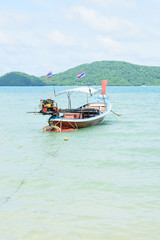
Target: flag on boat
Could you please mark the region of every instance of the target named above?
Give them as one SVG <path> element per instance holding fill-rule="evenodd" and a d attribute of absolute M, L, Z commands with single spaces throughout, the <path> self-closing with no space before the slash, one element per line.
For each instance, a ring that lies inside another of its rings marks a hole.
<path fill-rule="evenodd" d="M 51 71 L 46 75 L 45 79 L 46 79 L 52 76 L 52 71 Z"/>
<path fill-rule="evenodd" d="M 102 80 L 101 83 L 102 92 L 101 92 L 105 97 L 107 83 L 107 80 Z"/>
<path fill-rule="evenodd" d="M 83 70 L 81 73 L 77 74 L 77 78 L 81 78 L 85 76 L 85 74 Z"/>

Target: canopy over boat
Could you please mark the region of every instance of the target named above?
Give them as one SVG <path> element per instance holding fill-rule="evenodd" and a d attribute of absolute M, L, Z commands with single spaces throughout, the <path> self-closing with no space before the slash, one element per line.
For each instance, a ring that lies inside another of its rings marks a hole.
<path fill-rule="evenodd" d="M 79 92 L 89 94 L 91 95 L 99 91 L 100 91 L 100 89 L 96 89 L 91 87 L 83 86 L 84 87 L 79 87 L 71 89 L 67 89 L 58 93 L 55 93 L 56 96 L 60 95 L 64 93 L 69 94 L 73 92 Z"/>

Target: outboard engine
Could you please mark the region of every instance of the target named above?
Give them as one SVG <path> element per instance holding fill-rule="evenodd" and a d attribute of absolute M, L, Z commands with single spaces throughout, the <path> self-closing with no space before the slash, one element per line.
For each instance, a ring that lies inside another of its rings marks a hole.
<path fill-rule="evenodd" d="M 40 100 L 40 104 L 39 106 L 41 110 L 40 109 L 40 113 L 42 113 L 44 115 L 50 115 L 57 116 L 58 114 L 58 108 L 54 106 L 54 101 L 51 99 L 48 99 L 44 100 Z"/>

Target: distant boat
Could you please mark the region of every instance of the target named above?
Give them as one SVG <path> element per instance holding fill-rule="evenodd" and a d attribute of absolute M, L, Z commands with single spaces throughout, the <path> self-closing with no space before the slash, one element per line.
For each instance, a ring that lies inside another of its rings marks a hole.
<path fill-rule="evenodd" d="M 45 127 L 44 130 L 49 131 L 67 131 L 91 126 L 96 125 L 103 123 L 104 120 L 107 114 L 110 112 L 111 108 L 111 104 L 108 98 L 105 94 L 106 90 L 107 82 L 107 80 L 102 80 L 101 89 L 98 90 L 92 87 L 81 87 L 65 90 L 54 95 L 58 96 L 62 94 L 66 94 L 68 98 L 68 108 L 63 109 L 59 108 L 57 104 L 55 106 L 55 102 L 51 99 L 43 100 L 41 100 L 41 110 L 39 113 L 45 115 L 47 114 L 52 116 L 48 119 L 49 126 Z M 88 95 L 86 96 L 91 96 L 99 91 L 101 91 L 101 93 L 99 97 L 94 101 L 88 102 L 82 105 L 77 108 L 72 108 L 71 105 L 71 93 L 84 93 Z"/>

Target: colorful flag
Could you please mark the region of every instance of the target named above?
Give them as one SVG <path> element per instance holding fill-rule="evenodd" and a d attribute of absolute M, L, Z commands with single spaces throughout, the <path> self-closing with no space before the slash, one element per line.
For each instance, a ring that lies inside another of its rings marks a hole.
<path fill-rule="evenodd" d="M 107 80 L 102 80 L 101 83 L 102 93 L 104 96 L 106 92 Z"/>
<path fill-rule="evenodd" d="M 46 79 L 52 76 L 52 71 L 51 71 L 46 75 L 45 79 Z"/>
<path fill-rule="evenodd" d="M 81 78 L 85 76 L 85 74 L 83 70 L 81 73 L 77 74 L 77 78 Z"/>

